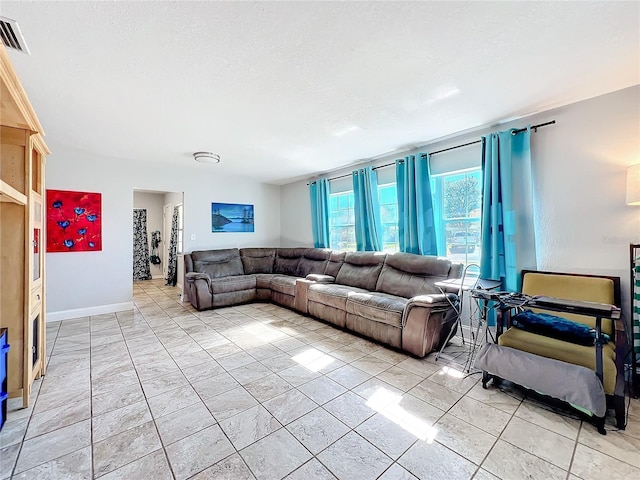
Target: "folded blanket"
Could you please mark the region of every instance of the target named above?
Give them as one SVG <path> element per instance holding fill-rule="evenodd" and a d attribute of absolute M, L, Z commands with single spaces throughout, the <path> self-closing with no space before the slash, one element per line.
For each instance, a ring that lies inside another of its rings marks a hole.
<path fill-rule="evenodd" d="M 565 318 L 545 313 L 536 313 L 530 310 L 525 310 L 512 318 L 512 324 L 516 327 L 534 333 L 554 338 L 568 342 L 587 346 L 594 345 L 595 339 L 595 329 L 587 325 L 571 321 Z M 609 339 L 608 335 L 602 333 L 603 343 L 608 343 Z"/>

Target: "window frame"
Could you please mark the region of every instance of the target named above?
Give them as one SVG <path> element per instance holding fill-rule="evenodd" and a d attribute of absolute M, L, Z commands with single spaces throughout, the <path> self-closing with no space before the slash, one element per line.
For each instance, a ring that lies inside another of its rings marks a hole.
<path fill-rule="evenodd" d="M 383 252 L 394 253 L 400 251 L 399 240 L 399 220 L 397 194 L 397 183 L 396 181 L 378 185 L 378 192 L 382 232 L 380 232 Z M 382 210 L 383 206 L 392 206 L 394 211 L 395 223 L 389 222 L 385 222 L 382 218 Z M 382 194 L 381 190 L 393 187 L 393 203 L 382 203 Z M 385 228 L 389 226 L 395 226 L 395 242 L 385 242 Z M 385 248 L 385 245 L 393 243 L 393 248 Z"/>
<path fill-rule="evenodd" d="M 441 214 L 438 228 L 439 234 L 444 240 L 445 256 L 455 262 L 461 262 L 467 265 L 480 263 L 480 254 L 482 249 L 481 238 L 482 180 L 482 167 L 478 166 L 433 175 L 431 179 L 432 184 L 433 200 Z M 477 200 L 477 208 L 467 209 L 466 216 L 447 216 L 445 209 L 446 205 L 446 183 L 448 178 L 462 176 L 467 177 L 472 176 L 477 178 L 478 195 Z M 464 240 L 463 244 L 454 240 L 460 233 L 464 233 Z M 456 223 L 455 227 L 447 228 Z M 474 238 L 473 243 L 468 240 Z"/>
<path fill-rule="evenodd" d="M 355 238 L 355 218 L 354 195 L 353 189 L 329 194 L 329 220 L 330 242 L 330 248 L 343 251 L 356 251 L 357 249 Z M 334 243 L 334 233 L 338 230 L 347 230 L 347 242 Z M 347 208 L 331 208 L 335 197 L 336 203 L 339 207 L 341 198 L 346 198 Z M 335 220 L 340 212 L 346 212 L 347 223 L 336 223 Z M 346 243 L 346 247 L 340 245 Z M 352 248 L 347 245 L 353 244 Z"/>

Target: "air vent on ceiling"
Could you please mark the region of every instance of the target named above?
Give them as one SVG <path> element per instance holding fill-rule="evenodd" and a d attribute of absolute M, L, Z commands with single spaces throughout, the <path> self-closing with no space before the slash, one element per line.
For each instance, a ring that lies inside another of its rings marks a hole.
<path fill-rule="evenodd" d="M 19 27 L 16 21 L 0 15 L 0 36 L 5 47 L 14 49 L 23 53 L 30 54 L 30 53 Z"/>

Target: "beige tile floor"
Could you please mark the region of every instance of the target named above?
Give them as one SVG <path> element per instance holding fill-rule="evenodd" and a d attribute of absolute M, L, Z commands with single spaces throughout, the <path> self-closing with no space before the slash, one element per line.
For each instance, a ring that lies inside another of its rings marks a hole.
<path fill-rule="evenodd" d="M 464 353 L 456 346 L 448 347 L 445 361 L 435 362 L 432 355 L 420 361 L 271 304 L 252 304 L 201 313 L 178 301 L 176 288 L 165 287 L 162 281 L 148 281 L 134 285 L 135 309 L 125 312 L 47 324 L 50 359 L 47 375 L 34 385 L 37 396 L 30 409 L 18 409 L 18 400 L 10 400 L 8 420 L 0 436 L 0 478 L 31 479 L 247 479 L 269 480 L 288 479 L 392 480 L 425 479 L 568 479 L 613 478 L 640 478 L 640 402 L 632 400 L 629 424 L 625 432 L 617 431 L 610 420 L 606 437 L 598 434 L 593 426 L 567 411 L 556 412 L 512 387 L 482 389 L 478 375 L 464 376 L 456 366 Z"/>

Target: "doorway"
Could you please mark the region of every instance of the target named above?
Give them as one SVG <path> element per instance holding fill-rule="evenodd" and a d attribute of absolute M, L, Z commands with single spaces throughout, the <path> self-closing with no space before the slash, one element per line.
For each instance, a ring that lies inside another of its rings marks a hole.
<path fill-rule="evenodd" d="M 170 239 L 171 233 L 171 227 L 173 211 L 173 204 L 166 204 L 163 208 L 163 239 Z M 163 265 L 163 275 L 166 279 L 168 272 L 168 268 L 167 268 L 169 257 L 169 241 L 163 243 L 162 253 Z"/>
<path fill-rule="evenodd" d="M 180 204 L 180 210 L 183 210 L 183 193 L 151 190 L 133 189 L 133 206 L 134 210 L 146 209 L 147 227 L 146 237 L 148 249 L 148 260 L 152 279 L 167 279 L 170 272 L 169 264 L 170 262 L 169 253 L 171 233 L 171 226 L 174 207 Z M 178 234 L 182 246 L 182 230 Z"/>

